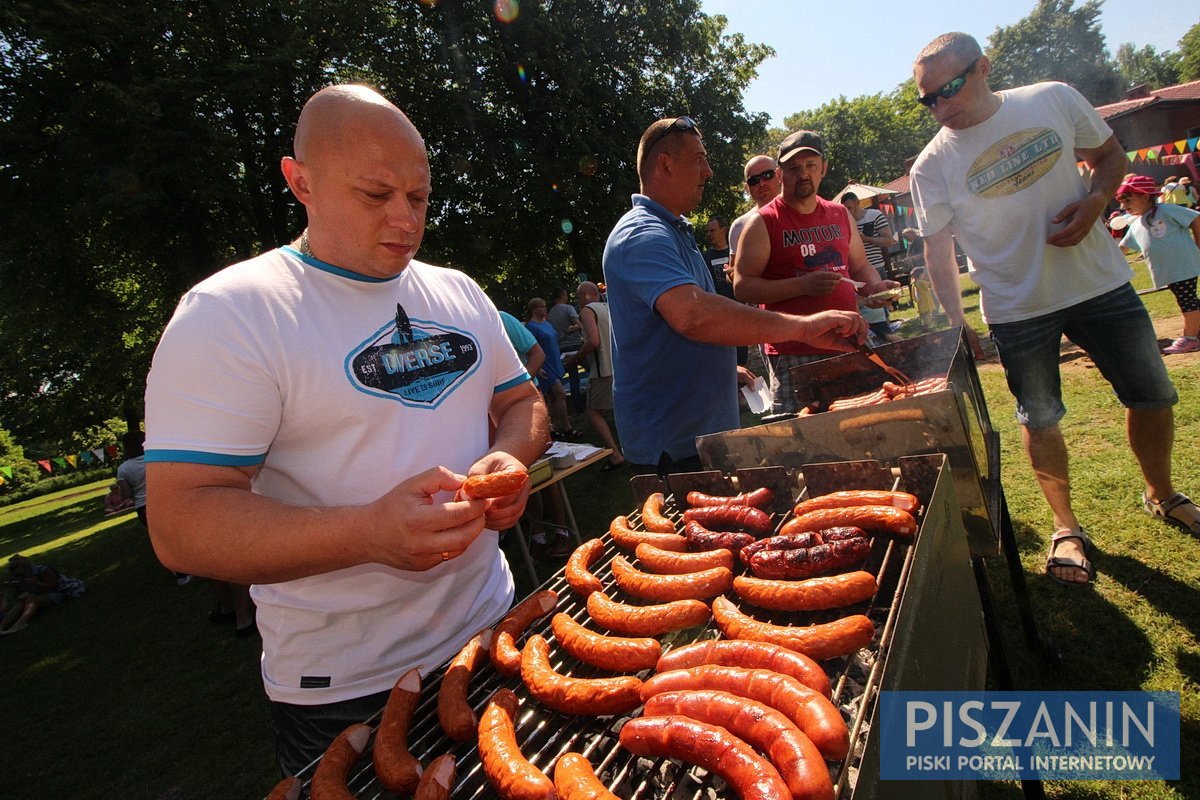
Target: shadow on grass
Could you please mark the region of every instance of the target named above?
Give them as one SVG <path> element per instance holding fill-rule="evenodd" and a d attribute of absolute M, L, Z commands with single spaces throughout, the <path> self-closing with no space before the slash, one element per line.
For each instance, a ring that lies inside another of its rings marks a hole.
<path fill-rule="evenodd" d="M 1141 596 L 1152 605 L 1175 619 L 1190 632 L 1193 637 L 1200 639 L 1200 588 L 1180 581 L 1131 557 L 1123 555 L 1104 556 L 1103 564 L 1104 574 Z"/>

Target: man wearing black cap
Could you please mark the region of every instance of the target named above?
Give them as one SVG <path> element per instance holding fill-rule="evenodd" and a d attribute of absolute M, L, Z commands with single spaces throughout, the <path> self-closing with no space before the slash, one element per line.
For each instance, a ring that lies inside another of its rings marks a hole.
<path fill-rule="evenodd" d="M 802 340 L 835 350 L 848 350 L 865 339 L 866 327 L 857 312 L 832 311 L 806 316 L 776 313 L 747 306 L 716 294 L 710 272 L 695 241 L 691 224 L 682 216 L 699 206 L 707 179 L 712 175 L 699 129 L 689 116 L 657 120 L 640 137 L 637 162 L 642 193 L 632 196 L 633 208 L 622 217 L 608 238 L 603 257 L 613 339 L 614 412 L 625 455 L 636 467 L 662 474 L 700 469 L 695 437 L 739 427 L 735 346 L 779 340 Z"/>
<path fill-rule="evenodd" d="M 814 132 L 801 130 L 790 134 L 780 145 L 778 162 L 782 170 L 783 193 L 766 205 L 748 222 L 735 255 L 734 291 L 740 301 L 763 304 L 767 309 L 796 314 L 810 314 L 833 309 L 857 315 L 858 299 L 899 285 L 893 281 L 883 280 L 869 264 L 858 229 L 844 206 L 822 199 L 816 192 L 828 169 L 821 137 Z M 773 413 L 793 413 L 799 410 L 790 379 L 790 368 L 840 352 L 811 342 L 775 339 L 765 346 L 772 373 Z"/>

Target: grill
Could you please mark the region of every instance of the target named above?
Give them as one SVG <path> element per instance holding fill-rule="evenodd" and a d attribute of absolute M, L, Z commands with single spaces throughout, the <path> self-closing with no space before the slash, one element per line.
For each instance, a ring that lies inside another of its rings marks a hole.
<path fill-rule="evenodd" d="M 730 472 L 740 467 L 774 465 L 796 470 L 809 463 L 871 459 L 894 465 L 899 457 L 919 454 L 946 453 L 973 555 L 988 557 L 999 554 L 1003 515 L 1000 483 L 999 438 L 991 424 L 975 363 L 959 327 L 880 346 L 875 351 L 888 363 L 917 381 L 935 377 L 946 380 L 946 389 L 894 400 L 885 404 L 818 413 L 699 438 L 701 461 L 715 469 Z M 799 403 L 824 408 L 835 399 L 874 392 L 890 377 L 863 355 L 855 352 L 795 367 L 790 371 Z"/>
<path fill-rule="evenodd" d="M 919 532 L 911 543 L 878 536 L 864 568 L 877 576 L 880 589 L 870 601 L 844 609 L 814 613 L 767 612 L 737 603 L 759 619 L 801 625 L 827 621 L 849 613 L 865 613 L 875 622 L 876 634 L 870 646 L 851 656 L 823 662 L 833 686 L 833 700 L 846 719 L 851 732 L 851 754 L 842 762 L 829 764 L 839 798 L 887 796 L 878 780 L 878 743 L 873 734 L 878 691 L 894 689 L 981 689 L 986 666 L 981 617 L 966 541 L 945 455 L 902 457 L 894 469 L 870 461 L 805 465 L 801 475 L 777 467 L 737 469 L 737 487 L 743 491 L 765 485 L 783 490 L 773 514 L 777 528 L 784 519 L 801 482 L 812 495 L 839 489 L 899 488 L 917 495 L 924 505 Z M 501 676 L 488 663 L 472 679 L 470 700 L 478 711 L 497 687 L 512 688 L 522 700 L 516 733 L 525 757 L 549 775 L 558 756 L 570 750 L 583 753 L 609 789 L 622 798 L 731 798 L 735 796 L 715 775 L 674 761 L 636 757 L 619 747 L 617 735 L 626 717 L 574 717 L 544 708 L 529 696 L 519 679 Z M 409 737 L 411 750 L 424 764 L 441 753 L 455 752 L 458 762 L 454 798 L 496 798 L 483 773 L 474 744 L 452 742 L 442 733 L 436 718 L 436 698 L 442 672 L 440 668 L 423 681 L 421 701 L 415 713 Z M 735 485 L 719 472 L 672 476 L 667 486 L 655 476 L 639 476 L 632 481 L 638 504 L 652 491 L 666 490 L 673 518 L 681 516 L 673 498 L 691 489 L 730 494 Z M 585 602 L 568 587 L 561 570 L 541 586 L 559 592 L 558 610 L 599 631 L 587 614 Z M 378 784 L 367 756 L 353 772 L 349 788 L 360 798 L 391 798 Z M 592 568 L 608 594 L 625 602 L 641 602 L 622 594 L 612 578 L 608 563 L 618 551 L 606 532 L 604 553 Z M 576 661 L 552 644 L 552 662 L 560 672 L 581 677 L 610 675 Z M 720 636 L 712 623 L 660 637 L 665 650 L 680 644 Z M 529 629 L 553 641 L 547 615 Z M 903 796 L 912 797 L 917 786 L 906 782 Z M 301 773 L 310 778 L 315 763 Z"/>

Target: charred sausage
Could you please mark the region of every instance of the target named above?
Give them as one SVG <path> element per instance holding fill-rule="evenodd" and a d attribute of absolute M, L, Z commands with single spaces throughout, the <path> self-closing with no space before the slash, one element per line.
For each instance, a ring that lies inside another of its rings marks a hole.
<path fill-rule="evenodd" d="M 502 674 L 512 677 L 520 673 L 521 651 L 516 647 L 515 640 L 521 636 L 533 621 L 543 616 L 554 608 L 557 603 L 557 593 L 552 590 L 543 590 L 530 595 L 509 611 L 503 619 L 496 625 L 490 644 L 489 651 L 492 663 Z"/>
<path fill-rule="evenodd" d="M 697 491 L 688 492 L 686 497 L 689 508 L 733 505 L 738 506 L 750 506 L 765 510 L 771 505 L 774 499 L 774 493 L 770 488 L 762 487 L 751 491 L 733 496 L 718 496 L 710 495 Z"/>
<path fill-rule="evenodd" d="M 711 617 L 709 606 L 700 600 L 681 600 L 668 603 L 643 606 L 633 606 L 613 601 L 603 592 L 594 592 L 587 598 L 587 608 L 590 616 L 600 625 L 610 630 L 629 636 L 654 636 L 707 623 Z"/>
<path fill-rule="evenodd" d="M 611 566 L 613 577 L 620 588 L 633 596 L 652 601 L 665 602 L 687 599 L 701 600 L 711 598 L 728 590 L 732 585 L 732 571 L 725 567 L 715 567 L 698 572 L 668 575 L 641 572 L 634 567 L 623 557 L 619 555 L 612 559 Z"/>
<path fill-rule="evenodd" d="M 727 638 L 748 639 L 775 643 L 818 660 L 825 660 L 852 653 L 869 644 L 874 636 L 874 625 L 866 615 L 852 615 L 827 623 L 802 627 L 777 625 L 760 621 L 742 613 L 732 602 L 722 596 L 714 599 L 712 609 L 715 622 Z"/>
<path fill-rule="evenodd" d="M 751 557 L 756 553 L 766 550 L 788 550 L 808 548 L 823 543 L 820 533 L 813 531 L 794 533 L 781 531 L 780 535 L 760 539 L 743 547 L 739 553 L 739 557 L 743 562 L 748 564 Z"/>
<path fill-rule="evenodd" d="M 607 636 L 590 630 L 562 612 L 552 617 L 551 626 L 554 637 L 564 650 L 579 661 L 616 672 L 635 672 L 654 667 L 662 652 L 660 643 L 654 638 L 634 638 Z"/>
<path fill-rule="evenodd" d="M 871 541 L 865 538 L 854 538 L 817 545 L 805 549 L 787 550 L 768 550 L 757 553 L 749 559 L 750 570 L 756 577 L 774 579 L 802 579 L 858 565 L 871 554 Z"/>
<path fill-rule="evenodd" d="M 706 551 L 716 549 L 726 549 L 737 555 L 742 548 L 757 540 L 752 534 L 743 532 L 721 532 L 709 530 L 698 522 L 688 520 L 685 524 L 685 540 L 688 548 L 698 551 Z"/>
<path fill-rule="evenodd" d="M 877 586 L 875 577 L 866 571 L 856 571 L 837 575 L 794 581 L 773 580 L 746 576 L 736 576 L 733 581 L 734 591 L 744 600 L 761 608 L 783 611 L 818 611 L 850 605 L 870 599 L 875 593 Z"/>
<path fill-rule="evenodd" d="M 421 682 L 418 670 L 411 669 L 399 678 L 390 693 L 377 729 L 372 754 L 373 763 L 377 777 L 388 790 L 400 794 L 412 793 L 420 779 L 422 768 L 420 763 L 408 750 L 408 731 L 420 694 Z"/>
<path fill-rule="evenodd" d="M 685 511 L 683 517 L 685 522 L 697 522 L 709 530 L 724 531 L 744 531 L 760 536 L 767 536 L 773 532 L 774 526 L 768 514 L 760 509 L 749 506 L 736 506 L 726 505 L 708 507 L 692 508 Z"/>
<path fill-rule="evenodd" d="M 665 717 L 645 717 L 632 719 L 625 723 L 619 734 L 620 743 L 627 750 L 637 755 L 675 758 L 701 767 L 716 774 L 726 781 L 741 800 L 788 800 L 790 793 L 775 767 L 758 755 L 745 743 L 721 727 L 699 722 L 680 716 Z"/>

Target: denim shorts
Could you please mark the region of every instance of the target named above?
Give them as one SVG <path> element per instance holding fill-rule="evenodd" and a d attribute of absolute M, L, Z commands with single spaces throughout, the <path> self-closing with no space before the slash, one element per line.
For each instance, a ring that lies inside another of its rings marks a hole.
<path fill-rule="evenodd" d="M 363 722 L 383 708 L 390 694 L 389 690 L 363 697 L 340 702 L 307 706 L 269 701 L 275 744 L 276 756 L 283 776 L 295 775 L 323 753 L 335 737 L 351 724 Z"/>
<path fill-rule="evenodd" d="M 1085 351 L 1112 387 L 1122 406 L 1133 409 L 1150 409 L 1170 407 L 1178 401 L 1178 396 L 1165 368 L 1151 320 L 1141 300 L 1131 285 L 1127 284 L 1110 292 L 1061 310 L 1027 320 L 991 325 L 990 329 L 1005 371 L 1009 388 L 1017 401 L 1017 421 L 1031 429 L 1049 428 L 1058 423 L 1066 412 L 1061 396 L 1060 357 L 1061 336 L 1065 336 Z"/>

